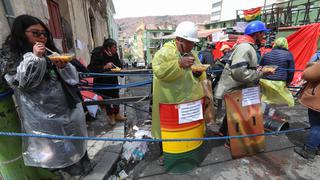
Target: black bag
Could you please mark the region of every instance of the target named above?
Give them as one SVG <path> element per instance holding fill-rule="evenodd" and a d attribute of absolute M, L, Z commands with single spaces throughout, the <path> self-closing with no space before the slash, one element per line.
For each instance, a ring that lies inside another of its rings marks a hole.
<path fill-rule="evenodd" d="M 61 77 L 56 68 L 55 66 L 54 69 L 58 77 L 61 81 L 62 86 L 63 90 L 65 93 L 67 100 L 67 101 L 69 108 L 73 109 L 76 108 L 76 104 L 80 103 L 81 102 L 80 91 L 77 85 L 71 85 L 65 82 L 63 78 Z"/>

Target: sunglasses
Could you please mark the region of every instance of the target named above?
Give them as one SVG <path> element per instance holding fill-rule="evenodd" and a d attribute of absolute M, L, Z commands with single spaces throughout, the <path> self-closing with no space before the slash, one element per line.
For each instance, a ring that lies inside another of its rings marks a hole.
<path fill-rule="evenodd" d="M 48 37 L 49 36 L 48 32 L 34 31 L 24 31 L 27 32 L 31 32 L 32 33 L 34 37 L 40 37 L 42 34 L 44 37 Z"/>

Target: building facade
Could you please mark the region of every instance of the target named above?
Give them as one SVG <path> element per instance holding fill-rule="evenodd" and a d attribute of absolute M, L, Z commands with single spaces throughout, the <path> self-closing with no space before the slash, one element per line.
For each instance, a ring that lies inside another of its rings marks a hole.
<path fill-rule="evenodd" d="M 133 46 L 134 50 L 133 50 L 135 58 L 139 61 L 140 61 L 144 60 L 145 64 L 150 64 L 154 54 L 160 48 L 162 44 L 162 40 L 161 37 L 172 34 L 174 32 L 176 25 L 171 24 L 164 22 L 164 23 L 156 25 L 154 24 L 150 24 L 146 25 L 143 23 L 138 27 L 135 34 L 134 35 L 134 41 Z"/>
<path fill-rule="evenodd" d="M 215 22 L 228 21 L 236 18 L 237 13 L 237 10 L 244 10 L 257 7 L 268 7 L 272 4 L 280 0 L 235 0 L 212 0 L 211 19 L 210 17 L 211 22 Z"/>
<path fill-rule="evenodd" d="M 144 55 L 146 50 L 146 46 L 144 42 L 145 37 L 145 25 L 146 24 L 142 23 L 141 24 L 136 30 L 135 35 L 134 33 L 133 50 L 133 55 L 135 60 L 139 61 L 144 60 Z"/>
<path fill-rule="evenodd" d="M 212 0 L 211 16 L 210 19 L 211 22 L 216 22 L 220 21 L 221 17 L 222 4 L 223 0 Z"/>
<path fill-rule="evenodd" d="M 104 38 L 109 37 L 109 32 L 107 28 L 107 4 L 106 0 L 67 0 L 69 1 L 61 0 L 12 0 L 10 1 L 1 1 L 0 6 L 0 23 L 1 27 L 0 42 L 2 44 L 9 33 L 10 29 L 9 22 L 16 17 L 22 14 L 28 14 L 39 18 L 48 26 L 53 35 L 55 43 L 60 50 L 66 52 L 71 52 L 75 53 L 77 57 L 83 58 L 86 62 L 90 62 L 90 53 L 94 47 L 102 45 Z"/>
<path fill-rule="evenodd" d="M 107 24 L 109 37 L 113 39 L 118 42 L 119 40 L 119 36 L 118 32 L 119 30 L 119 26 L 116 22 L 114 18 L 114 16 L 116 13 L 113 2 L 112 0 L 107 0 Z"/>

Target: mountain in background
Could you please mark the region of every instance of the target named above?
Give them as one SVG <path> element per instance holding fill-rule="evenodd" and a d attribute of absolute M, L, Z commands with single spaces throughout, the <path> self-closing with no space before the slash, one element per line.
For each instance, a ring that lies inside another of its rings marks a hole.
<path fill-rule="evenodd" d="M 122 32 L 130 36 L 132 36 L 135 32 L 138 27 L 143 23 L 146 25 L 151 24 L 158 25 L 163 23 L 174 24 L 176 25 L 183 21 L 191 21 L 197 23 L 208 23 L 210 20 L 210 15 L 206 15 L 195 14 L 191 15 L 175 15 L 157 16 L 137 17 L 116 19 L 117 24 L 119 25 Z"/>

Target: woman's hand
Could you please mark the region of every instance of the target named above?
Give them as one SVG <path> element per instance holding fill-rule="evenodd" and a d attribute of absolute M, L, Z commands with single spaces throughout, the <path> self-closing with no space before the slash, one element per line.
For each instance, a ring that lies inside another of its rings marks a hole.
<path fill-rule="evenodd" d="M 33 54 L 38 57 L 42 58 L 44 54 L 46 49 L 45 50 L 45 46 L 44 44 L 40 42 L 36 42 L 36 43 L 33 47 Z"/>
<path fill-rule="evenodd" d="M 53 63 L 53 64 L 60 69 L 64 68 L 68 62 L 66 62 L 62 60 L 56 60 L 51 62 Z"/>
<path fill-rule="evenodd" d="M 111 69 L 113 67 L 113 63 L 111 62 L 107 63 L 104 67 L 104 69 Z"/>

